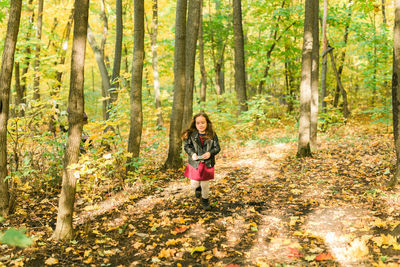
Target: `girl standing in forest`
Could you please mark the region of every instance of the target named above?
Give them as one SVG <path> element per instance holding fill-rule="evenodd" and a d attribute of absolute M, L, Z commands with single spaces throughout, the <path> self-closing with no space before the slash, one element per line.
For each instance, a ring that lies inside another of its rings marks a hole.
<path fill-rule="evenodd" d="M 191 180 L 191 186 L 195 192 L 196 198 L 201 198 L 201 204 L 204 210 L 211 210 L 209 202 L 209 186 L 210 180 L 214 179 L 214 174 L 215 156 L 220 152 L 220 148 L 217 136 L 213 129 L 212 124 L 207 114 L 202 111 L 194 116 L 189 128 L 183 132 L 182 137 L 184 141 L 184 148 L 188 156 L 188 163 L 184 175 Z"/>

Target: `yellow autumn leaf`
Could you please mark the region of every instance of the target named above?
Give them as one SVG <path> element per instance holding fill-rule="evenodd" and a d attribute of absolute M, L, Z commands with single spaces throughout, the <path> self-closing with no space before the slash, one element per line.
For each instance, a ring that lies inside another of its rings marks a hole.
<path fill-rule="evenodd" d="M 174 256 L 176 251 L 175 249 L 162 249 L 158 255 L 158 258 L 169 258 Z"/>
<path fill-rule="evenodd" d="M 46 266 L 47 265 L 53 265 L 58 264 L 59 260 L 58 262 L 58 259 L 51 257 L 49 258 L 45 261 Z"/>
<path fill-rule="evenodd" d="M 191 253 L 192 255 L 196 252 L 204 252 L 205 251 L 205 247 L 203 246 L 198 246 L 200 247 L 195 247 L 192 251 Z"/>
<path fill-rule="evenodd" d="M 91 257 L 90 257 L 82 262 L 85 262 L 83 263 L 89 264 L 93 262 L 93 258 Z"/>

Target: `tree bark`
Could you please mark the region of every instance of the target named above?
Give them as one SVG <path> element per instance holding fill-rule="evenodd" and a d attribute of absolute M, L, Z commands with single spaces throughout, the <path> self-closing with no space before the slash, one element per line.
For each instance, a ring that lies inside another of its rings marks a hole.
<path fill-rule="evenodd" d="M 386 25 L 387 25 L 386 11 L 386 7 L 385 0 L 382 0 L 382 5 L 381 3 L 382 7 L 382 12 L 383 24 Z"/>
<path fill-rule="evenodd" d="M 5 217 L 9 214 L 9 196 L 8 181 L 6 178 L 8 174 L 7 165 L 7 127 L 9 111 L 9 99 L 12 75 L 14 60 L 15 49 L 19 30 L 21 12 L 22 0 L 11 0 L 10 4 L 10 8 L 6 35 L 3 52 L 0 75 L 0 150 L 0 216 Z"/>
<path fill-rule="evenodd" d="M 157 111 L 157 129 L 162 129 L 164 124 L 162 114 L 161 96 L 160 89 L 159 75 L 158 66 L 157 44 L 158 26 L 158 0 L 153 0 L 153 8 L 152 6 L 153 12 L 152 24 L 151 41 L 152 56 L 153 78 L 154 90 L 155 100 L 155 104 Z"/>
<path fill-rule="evenodd" d="M 310 134 L 311 118 L 311 93 L 312 61 L 313 39 L 313 14 L 314 8 L 313 8 L 315 0 L 305 0 L 305 9 L 304 32 L 302 54 L 301 80 L 300 89 L 300 108 L 299 131 L 299 135 L 297 157 L 304 157 L 311 156 L 311 150 L 310 146 L 311 138 Z"/>
<path fill-rule="evenodd" d="M 322 61 L 321 82 L 321 94 L 322 102 L 321 100 L 323 114 L 324 113 L 326 113 L 326 103 L 325 99 L 327 95 L 326 89 L 327 69 L 327 52 L 326 54 L 327 46 L 327 33 L 326 35 L 327 27 L 327 18 L 328 4 L 328 0 L 324 0 L 323 19 L 322 27 L 323 47 L 323 56 L 324 54 Z"/>
<path fill-rule="evenodd" d="M 122 4 L 122 0 L 116 0 L 116 37 L 114 53 L 114 58 L 112 78 L 110 91 L 110 95 L 109 106 L 107 110 L 106 117 L 108 120 L 110 117 L 110 111 L 114 105 L 117 100 L 118 96 L 118 92 L 120 75 L 121 64 L 122 54 L 122 50 L 123 28 L 123 23 Z"/>
<path fill-rule="evenodd" d="M 400 125 L 399 121 L 400 115 L 400 85 L 399 81 L 400 73 L 400 0 L 395 0 L 395 23 L 393 33 L 394 37 L 393 60 L 392 88 L 392 98 L 393 126 L 394 140 L 396 155 L 396 160 L 395 173 L 392 177 L 389 183 L 389 186 L 394 186 L 398 183 L 400 175 Z"/>
<path fill-rule="evenodd" d="M 207 75 L 205 67 L 204 58 L 204 50 L 203 29 L 203 0 L 201 0 L 200 3 L 200 15 L 199 20 L 200 18 L 199 27 L 199 62 L 201 77 L 200 99 L 201 103 L 206 101 L 207 79 Z"/>
<path fill-rule="evenodd" d="M 129 160 L 130 163 L 127 168 L 127 173 L 135 169 L 134 165 L 132 165 L 133 161 L 139 157 L 143 121 L 142 106 L 142 88 L 144 56 L 144 0 L 134 0 L 134 40 L 133 61 L 130 98 L 130 129 L 128 145 L 128 152 L 132 153 L 132 156 Z"/>
<path fill-rule="evenodd" d="M 311 150 L 316 149 L 317 145 L 317 130 L 319 98 L 319 0 L 315 0 L 313 3 L 313 27 L 312 32 L 313 36 L 312 61 L 311 87 L 311 103 L 310 110 L 311 114 L 310 143 Z"/>
<path fill-rule="evenodd" d="M 40 61 L 41 41 L 42 32 L 43 10 L 44 0 L 39 0 L 38 12 L 38 16 L 36 32 L 36 41 L 38 42 L 36 46 L 35 56 L 34 67 L 35 72 L 34 83 L 34 90 L 33 99 L 36 100 L 40 100 L 40 92 L 39 88 L 40 84 L 40 73 L 39 69 Z"/>
<path fill-rule="evenodd" d="M 244 43 L 242 23 L 242 19 L 241 0 L 233 0 L 233 19 L 234 41 L 234 55 L 235 61 L 234 65 L 235 67 L 235 87 L 237 96 L 238 106 L 238 114 L 248 110 L 247 102 L 246 77 L 245 65 L 244 52 Z"/>
<path fill-rule="evenodd" d="M 195 65 L 196 47 L 198 34 L 199 30 L 200 8 L 200 2 L 203 0 L 189 0 L 188 11 L 188 15 L 186 29 L 185 59 L 185 97 L 184 108 L 183 127 L 189 127 L 192 118 L 193 110 L 193 92 L 195 73 Z"/>
<path fill-rule="evenodd" d="M 63 240 L 73 238 L 73 227 L 72 223 L 76 188 L 76 181 L 79 171 L 72 167 L 77 164 L 79 160 L 80 146 L 84 117 L 83 119 L 84 109 L 84 70 L 86 43 L 88 24 L 88 20 L 89 0 L 76 0 L 75 3 L 73 43 L 71 59 L 70 89 L 68 103 L 68 120 L 69 122 L 68 137 L 64 159 L 64 167 L 63 172 L 62 187 L 59 201 L 56 228 L 52 236 L 55 240 Z"/>
<path fill-rule="evenodd" d="M 180 156 L 182 149 L 182 142 L 181 137 L 183 114 L 183 108 L 185 97 L 185 54 L 181 51 L 185 51 L 186 25 L 187 0 L 177 0 L 175 30 L 174 75 L 174 92 L 173 103 L 170 122 L 169 147 L 168 157 L 163 167 L 171 169 L 179 169 L 182 165 L 182 159 Z"/>

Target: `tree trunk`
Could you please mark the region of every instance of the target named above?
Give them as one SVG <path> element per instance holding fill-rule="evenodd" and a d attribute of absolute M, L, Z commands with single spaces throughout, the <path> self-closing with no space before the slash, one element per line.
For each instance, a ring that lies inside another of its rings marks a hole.
<path fill-rule="evenodd" d="M 33 99 L 36 100 L 40 100 L 40 92 L 39 88 L 40 84 L 40 74 L 39 67 L 40 61 L 41 41 L 42 30 L 43 10 L 43 5 L 44 0 L 39 0 L 38 15 L 37 25 L 36 32 L 36 41 L 38 42 L 36 46 L 35 56 L 34 67 L 35 72 L 34 83 L 34 90 Z"/>
<path fill-rule="evenodd" d="M 382 12 L 383 24 L 386 25 L 387 25 L 386 10 L 385 0 L 382 0 Z"/>
<path fill-rule="evenodd" d="M 152 60 L 153 74 L 154 90 L 155 100 L 155 104 L 157 111 L 157 129 L 162 129 L 164 124 L 162 115 L 162 111 L 160 87 L 159 77 L 158 64 L 157 46 L 158 24 L 158 0 L 153 0 L 153 8 L 152 6 L 153 11 L 152 26 L 151 38 Z"/>
<path fill-rule="evenodd" d="M 311 117 L 311 94 L 312 72 L 312 61 L 313 39 L 313 18 L 314 8 L 313 8 L 315 0 L 306 0 L 305 3 L 304 37 L 303 39 L 302 58 L 301 76 L 300 93 L 300 108 L 299 131 L 299 135 L 297 157 L 304 157 L 311 156 L 311 150 L 310 145 L 311 139 L 310 135 Z"/>
<path fill-rule="evenodd" d="M 247 102 L 246 79 L 245 65 L 244 52 L 244 43 L 242 23 L 242 19 L 241 0 L 233 0 L 233 19 L 234 41 L 234 55 L 235 63 L 234 62 L 235 70 L 235 86 L 238 104 L 238 114 L 244 111 L 248 110 Z"/>
<path fill-rule="evenodd" d="M 16 90 L 15 103 L 15 116 L 16 116 L 20 117 L 24 115 L 20 113 L 23 111 L 23 107 L 20 105 L 23 104 L 24 94 L 24 93 L 22 90 L 20 74 L 20 66 L 18 62 L 15 62 L 15 86 Z"/>
<path fill-rule="evenodd" d="M 10 9 L 6 36 L 3 51 L 0 75 L 0 150 L 0 216 L 5 217 L 9 214 L 9 200 L 8 181 L 6 178 L 8 174 L 7 165 L 7 127 L 9 111 L 9 99 L 12 75 L 14 60 L 15 49 L 19 30 L 21 12 L 22 0 L 11 0 L 10 5 Z"/>
<path fill-rule="evenodd" d="M 200 97 L 200 101 L 205 102 L 206 100 L 207 80 L 207 75 L 205 67 L 204 58 L 204 50 L 203 29 L 203 1 L 201 0 L 200 3 L 201 4 L 200 9 L 200 15 L 199 20 L 200 18 L 199 29 L 199 63 L 201 75 L 201 80 Z"/>
<path fill-rule="evenodd" d="M 344 88 L 341 82 L 341 79 L 337 70 L 333 53 L 332 48 L 330 48 L 329 53 L 331 58 L 332 68 L 334 71 L 336 79 L 337 85 L 340 89 L 340 91 L 343 97 L 343 114 L 346 119 L 350 114 L 350 112 L 348 108 L 347 97 L 347 93 Z"/>
<path fill-rule="evenodd" d="M 84 103 L 84 70 L 86 43 L 88 24 L 88 20 L 89 0 L 76 0 L 75 3 L 73 43 L 71 59 L 70 89 L 68 103 L 68 123 L 69 121 L 68 137 L 64 159 L 64 164 L 62 186 L 59 202 L 56 228 L 52 237 L 57 240 L 73 239 L 73 227 L 72 223 L 76 188 L 76 182 L 78 170 L 71 167 L 77 164 L 79 160 L 80 146 L 83 125 Z"/>
<path fill-rule="evenodd" d="M 199 29 L 200 5 L 201 0 L 189 0 L 188 11 L 188 15 L 186 29 L 185 61 L 185 93 L 184 112 L 183 123 L 182 121 L 183 128 L 188 127 L 191 121 L 193 112 L 193 93 L 195 69 L 195 64 L 196 48 L 197 40 Z"/>
<path fill-rule="evenodd" d="M 104 52 L 98 46 L 96 42 L 93 34 L 89 26 L 87 31 L 88 37 L 88 41 L 94 53 L 97 64 L 99 68 L 100 73 L 102 82 L 102 86 L 103 106 L 103 119 L 107 120 L 107 102 L 108 104 L 107 97 L 108 97 L 107 92 L 109 92 L 111 85 L 109 76 L 107 68 L 105 63 Z"/>
<path fill-rule="evenodd" d="M 319 0 L 315 0 L 313 3 L 313 27 L 312 32 L 313 36 L 312 61 L 311 89 L 311 104 L 310 109 L 311 115 L 310 142 L 310 146 L 312 150 L 316 149 L 317 145 L 317 132 L 318 112 L 319 98 L 318 100 L 319 94 L 319 20 Z"/>
<path fill-rule="evenodd" d="M 134 0 L 134 40 L 133 61 L 130 100 L 130 129 L 128 145 L 128 152 L 132 153 L 132 156 L 129 160 L 131 164 L 128 164 L 127 173 L 134 170 L 135 168 L 133 164 L 135 159 L 139 157 L 143 121 L 142 106 L 142 85 L 143 75 L 144 53 L 144 0 Z"/>
<path fill-rule="evenodd" d="M 181 137 L 183 114 L 183 108 L 185 97 L 185 54 L 181 52 L 185 51 L 186 25 L 187 0 L 177 0 L 175 30 L 174 74 L 174 96 L 170 122 L 169 145 L 169 150 L 167 159 L 164 166 L 170 169 L 177 169 L 182 167 L 182 159 L 180 156 L 182 149 L 182 142 Z"/>
<path fill-rule="evenodd" d="M 396 155 L 396 168 L 395 173 L 390 182 L 389 181 L 389 186 L 393 186 L 397 184 L 400 178 L 400 137 L 400 125 L 399 121 L 400 115 L 400 85 L 399 81 L 400 73 L 400 0 L 395 0 L 395 17 L 394 34 L 393 63 L 392 86 L 392 101 L 393 109 L 392 107 L 393 117 L 393 127 L 394 139 Z"/>
<path fill-rule="evenodd" d="M 327 18 L 328 4 L 328 0 L 324 0 L 323 19 L 322 27 L 323 47 L 322 72 L 321 70 L 321 94 L 322 102 L 321 100 L 322 105 L 322 109 L 323 113 L 326 113 L 326 103 L 325 99 L 327 95 L 326 89 L 327 69 L 327 51 L 326 53 L 327 47 L 327 37 L 326 33 L 327 29 Z"/>
<path fill-rule="evenodd" d="M 352 4 L 352 0 L 349 0 L 349 8 L 347 16 L 348 16 L 346 22 L 345 28 L 344 41 L 345 47 L 347 46 L 349 33 L 351 19 L 352 13 L 352 7 L 351 9 Z M 343 49 L 340 59 L 339 65 L 338 72 L 339 77 L 341 77 L 343 71 L 345 59 L 346 57 L 346 49 Z M 337 84 L 335 93 L 333 106 L 336 108 L 338 106 L 341 89 Z M 347 103 L 347 99 L 342 101 Z M 347 107 L 343 109 L 348 109 L 348 107 Z"/>
<path fill-rule="evenodd" d="M 112 83 L 111 81 L 109 108 L 108 106 L 106 118 L 109 119 L 110 115 L 110 111 L 114 104 L 117 100 L 118 96 L 119 81 L 120 77 L 120 73 L 122 53 L 123 26 L 122 2 L 122 0 L 116 0 L 116 37 L 114 54 L 114 58 L 112 78 Z"/>

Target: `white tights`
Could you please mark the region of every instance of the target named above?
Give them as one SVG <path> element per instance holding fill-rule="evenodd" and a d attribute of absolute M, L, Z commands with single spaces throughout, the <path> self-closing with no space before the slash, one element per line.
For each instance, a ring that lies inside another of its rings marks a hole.
<path fill-rule="evenodd" d="M 193 190 L 194 190 L 200 186 L 201 186 L 202 198 L 204 199 L 208 199 L 209 195 L 209 186 L 210 182 L 208 181 L 201 181 L 191 180 L 191 186 Z"/>

